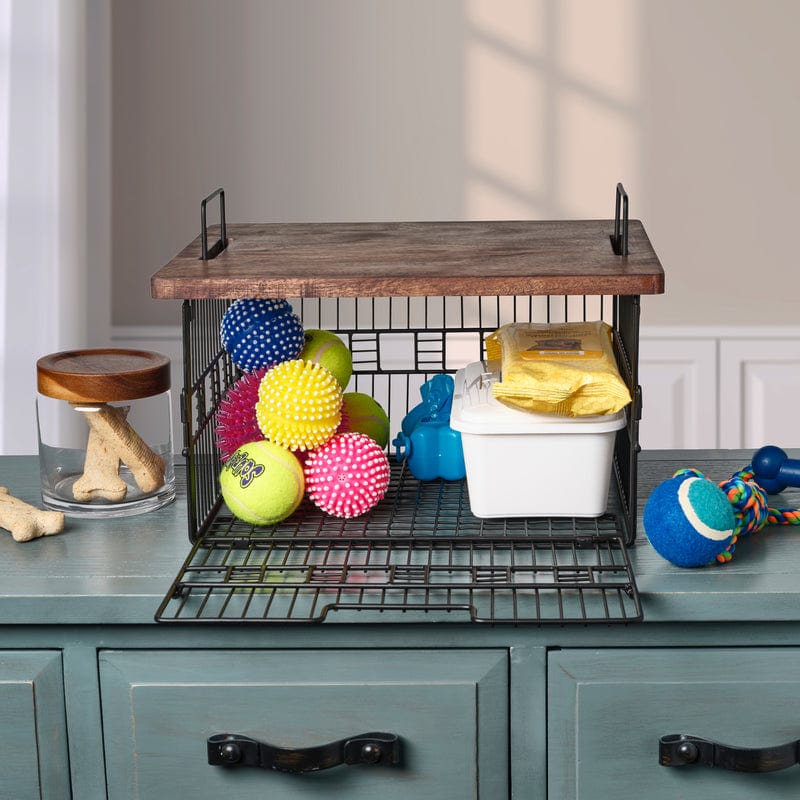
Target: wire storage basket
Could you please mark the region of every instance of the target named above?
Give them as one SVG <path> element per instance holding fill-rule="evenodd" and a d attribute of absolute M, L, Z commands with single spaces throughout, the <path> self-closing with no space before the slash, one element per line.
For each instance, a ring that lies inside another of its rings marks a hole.
<path fill-rule="evenodd" d="M 644 281 L 620 250 L 628 244 L 627 214 L 613 233 L 608 222 L 592 224 L 593 244 L 615 268 L 615 279 L 543 280 L 542 287 L 568 287 L 564 294 L 538 293 L 522 281 L 460 280 L 444 266 L 422 281 L 393 277 L 391 286 L 374 277 L 376 268 L 327 288 L 320 277 L 310 292 L 306 278 L 276 279 L 262 263 L 268 252 L 261 229 L 224 227 L 224 206 L 216 258 L 202 259 L 202 277 L 196 278 L 198 253 L 207 254 L 204 211 L 201 241 L 186 248 L 195 264 L 182 255 L 154 277 L 154 296 L 183 296 L 184 386 L 182 404 L 190 553 L 155 616 L 159 622 L 218 622 L 259 623 L 464 621 L 519 624 L 632 622 L 643 618 L 628 553 L 636 534 L 636 473 L 641 395 L 638 380 L 640 292 L 660 292 L 663 273 L 641 229 L 636 227 L 636 246 L 645 251 Z M 623 428 L 616 435 L 607 513 L 597 518 L 477 518 L 471 513 L 466 481 L 419 481 L 390 454 L 391 480 L 386 497 L 365 515 L 347 520 L 327 515 L 305 500 L 291 517 L 271 527 L 252 526 L 232 516 L 221 499 L 218 478 L 222 466 L 214 437 L 219 404 L 240 374 L 220 342 L 220 322 L 231 302 L 239 296 L 279 296 L 287 298 L 306 329 L 321 328 L 338 334 L 353 354 L 353 375 L 347 390 L 368 393 L 386 409 L 392 433 L 399 430 L 403 417 L 419 400 L 419 389 L 427 379 L 485 358 L 483 342 L 487 335 L 508 322 L 564 322 L 604 320 L 611 326 L 617 366 L 633 397 Z M 260 245 L 256 272 L 247 262 L 225 261 L 228 232 L 248 255 L 251 233 Z M 355 232 L 349 227 L 338 259 L 353 261 L 352 241 L 366 242 L 373 253 L 377 226 L 367 224 Z M 463 291 L 509 287 L 514 294 L 450 294 L 450 285 Z M 220 285 L 208 279 L 220 261 Z M 408 231 L 391 229 L 388 235 L 408 237 Z M 572 286 L 586 286 L 590 293 L 572 293 Z M 415 290 L 403 295 L 394 292 L 406 286 Z M 244 270 L 247 282 L 233 280 Z"/>

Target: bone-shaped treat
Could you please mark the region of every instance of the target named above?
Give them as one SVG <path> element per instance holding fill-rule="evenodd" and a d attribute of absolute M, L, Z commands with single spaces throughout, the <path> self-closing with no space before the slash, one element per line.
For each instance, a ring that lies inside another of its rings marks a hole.
<path fill-rule="evenodd" d="M 64 513 L 53 511 L 43 511 L 11 495 L 6 487 L 0 487 L 0 527 L 7 529 L 16 542 L 25 542 L 43 536 L 53 535 L 62 532 L 64 525 Z"/>
<path fill-rule="evenodd" d="M 119 476 L 120 459 L 116 452 L 95 429 L 90 427 L 83 474 L 73 485 L 73 497 L 80 502 L 87 502 L 98 497 L 113 502 L 120 502 L 125 499 L 128 487 L 124 480 Z M 130 407 L 109 407 L 110 411 L 122 420 L 126 419 Z"/>
<path fill-rule="evenodd" d="M 131 426 L 124 415 L 119 414 L 117 409 L 104 403 L 90 407 L 76 404 L 77 409 L 82 411 L 90 427 L 103 441 L 108 449 L 127 465 L 141 491 L 145 493 L 154 491 L 164 484 L 165 466 L 163 459 L 151 450 Z"/>

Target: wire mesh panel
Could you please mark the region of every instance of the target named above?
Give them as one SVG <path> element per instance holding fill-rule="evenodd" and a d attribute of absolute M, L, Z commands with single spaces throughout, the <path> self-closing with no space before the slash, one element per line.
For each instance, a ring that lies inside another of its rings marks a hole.
<path fill-rule="evenodd" d="M 157 614 L 159 621 L 190 622 L 272 622 L 373 621 L 375 612 L 384 620 L 416 622 L 443 616 L 459 621 L 498 623 L 633 622 L 641 619 L 641 610 L 626 549 L 614 512 L 595 518 L 517 518 L 482 520 L 471 515 L 465 483 L 443 481 L 419 482 L 395 464 L 391 491 L 372 514 L 361 518 L 332 520 L 309 504 L 287 521 L 268 528 L 254 528 L 226 514 L 219 514 L 192 550 Z"/>
<path fill-rule="evenodd" d="M 466 481 L 418 481 L 391 457 L 391 486 L 383 500 L 363 516 L 347 520 L 327 515 L 305 500 L 290 518 L 272 527 L 254 527 L 231 516 L 220 499 L 218 480 L 221 464 L 214 440 L 215 418 L 220 400 L 240 375 L 219 343 L 219 326 L 227 301 L 185 301 L 184 313 L 186 345 L 185 442 L 189 481 L 189 535 L 195 544 L 155 618 L 163 622 L 275 622 L 372 621 L 377 612 L 382 620 L 419 621 L 441 614 L 455 621 L 525 623 L 572 622 L 634 622 L 642 616 L 626 546 L 631 540 L 638 416 L 633 414 L 618 438 L 607 513 L 599 518 L 517 518 L 481 519 L 471 514 Z M 305 328 L 321 327 L 338 332 L 353 353 L 354 372 L 350 389 L 369 393 L 388 410 L 392 430 L 399 430 L 403 415 L 419 400 L 419 387 L 427 378 L 482 358 L 484 336 L 509 321 L 541 321 L 536 313 L 568 312 L 576 298 L 480 298 L 472 299 L 434 298 L 390 298 L 363 303 L 325 300 L 294 301 Z M 579 299 L 580 314 L 610 313 L 615 330 L 615 350 L 623 377 L 632 385 L 638 341 L 638 306 L 629 298 Z M 421 322 L 440 326 L 434 329 L 407 327 Z M 619 320 L 632 330 L 620 331 Z"/>
<path fill-rule="evenodd" d="M 547 542 L 515 538 L 495 540 L 446 536 L 423 539 L 323 537 L 251 538 L 246 547 L 236 547 L 232 541 L 211 540 L 196 549 L 156 616 L 161 621 L 196 622 L 320 622 L 336 617 L 338 622 L 375 621 L 374 613 L 381 613 L 381 621 L 419 622 L 439 613 L 450 615 L 457 621 L 524 624 L 558 623 L 629 622 L 641 620 L 641 610 L 621 538 L 601 535 L 580 539 L 563 533 Z"/>
<path fill-rule="evenodd" d="M 348 390 L 368 393 L 388 412 L 391 434 L 400 430 L 404 415 L 420 401 L 420 387 L 435 374 L 451 373 L 470 362 L 483 359 L 485 336 L 508 322 L 546 322 L 603 319 L 613 326 L 615 351 L 620 371 L 635 398 L 639 396 L 635 368 L 638 351 L 638 297 L 545 297 L 422 297 L 347 299 L 317 298 L 290 301 L 306 329 L 321 328 L 338 333 L 353 354 L 353 376 Z M 240 374 L 221 345 L 219 327 L 229 301 L 215 300 L 184 301 L 185 383 L 183 410 L 185 433 L 184 449 L 189 475 L 189 535 L 192 542 L 202 535 L 220 509 L 218 477 L 222 465 L 215 445 L 214 432 L 219 402 Z M 635 536 L 635 504 L 636 456 L 638 449 L 638 401 L 629 410 L 627 425 L 617 438 L 614 462 L 614 482 L 621 501 L 619 523 L 623 537 L 629 545 Z M 336 527 L 335 518 L 326 523 Z"/>
<path fill-rule="evenodd" d="M 222 188 L 201 203 L 201 234 L 151 278 L 151 292 L 158 299 L 183 299 L 184 385 L 181 404 L 188 486 L 188 534 L 194 546 L 156 617 L 163 621 L 311 621 L 351 618 L 434 616 L 492 622 L 629 621 L 642 618 L 626 549 L 635 539 L 638 433 L 641 405 L 638 371 L 640 295 L 663 292 L 663 270 L 639 220 L 629 220 L 627 193 L 617 183 L 614 220 L 369 223 L 275 223 L 226 225 Z M 619 371 L 632 396 L 624 427 L 616 435 L 607 514 L 595 519 L 566 518 L 478 519 L 471 512 L 466 481 L 417 481 L 392 459 L 391 487 L 382 501 L 361 517 L 346 520 L 324 514 L 305 500 L 290 518 L 272 528 L 252 527 L 233 517 L 222 501 L 218 480 L 222 465 L 215 438 L 220 405 L 240 374 L 221 344 L 220 325 L 228 306 L 237 297 L 288 298 L 306 330 L 318 328 L 337 333 L 353 355 L 353 374 L 347 389 L 371 395 L 388 413 L 391 435 L 401 430 L 405 415 L 419 405 L 425 381 L 484 359 L 485 336 L 508 323 L 608 322 L 613 332 L 613 348 Z M 220 197 L 220 236 L 210 248 L 205 205 Z"/>

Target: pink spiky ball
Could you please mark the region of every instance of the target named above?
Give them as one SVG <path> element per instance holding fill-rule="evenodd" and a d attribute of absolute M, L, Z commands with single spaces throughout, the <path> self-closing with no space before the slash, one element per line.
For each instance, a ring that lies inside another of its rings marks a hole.
<path fill-rule="evenodd" d="M 307 494 L 310 500 L 325 513 L 338 517 L 349 518 L 360 516 L 375 506 L 385 495 L 389 485 L 390 473 L 388 458 L 382 448 L 367 435 L 358 433 L 345 433 L 336 435 L 327 443 L 310 452 L 304 468 Z"/>
<path fill-rule="evenodd" d="M 263 367 L 249 373 L 246 373 L 232 385 L 221 402 L 217 414 L 217 425 L 215 431 L 216 442 L 222 461 L 226 462 L 239 447 L 254 441 L 263 440 L 264 436 L 258 425 L 255 408 L 258 400 L 259 384 L 269 368 Z"/>

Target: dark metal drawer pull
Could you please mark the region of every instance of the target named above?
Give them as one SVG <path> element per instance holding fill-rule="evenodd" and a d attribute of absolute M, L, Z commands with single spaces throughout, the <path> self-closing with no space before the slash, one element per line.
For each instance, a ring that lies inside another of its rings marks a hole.
<path fill-rule="evenodd" d="M 207 742 L 209 764 L 220 766 L 247 766 L 293 773 L 301 773 L 321 770 L 341 765 L 369 764 L 383 766 L 396 766 L 400 763 L 401 749 L 399 736 L 391 733 L 370 732 L 315 747 L 303 748 L 285 748 L 258 741 L 246 736 L 226 733 L 212 735 Z"/>
<path fill-rule="evenodd" d="M 697 765 L 721 768 L 732 771 L 756 773 L 778 771 L 800 763 L 800 740 L 772 747 L 758 748 L 748 748 L 732 747 L 695 736 L 680 734 L 663 735 L 659 741 L 659 763 L 663 766 L 675 766 Z"/>

